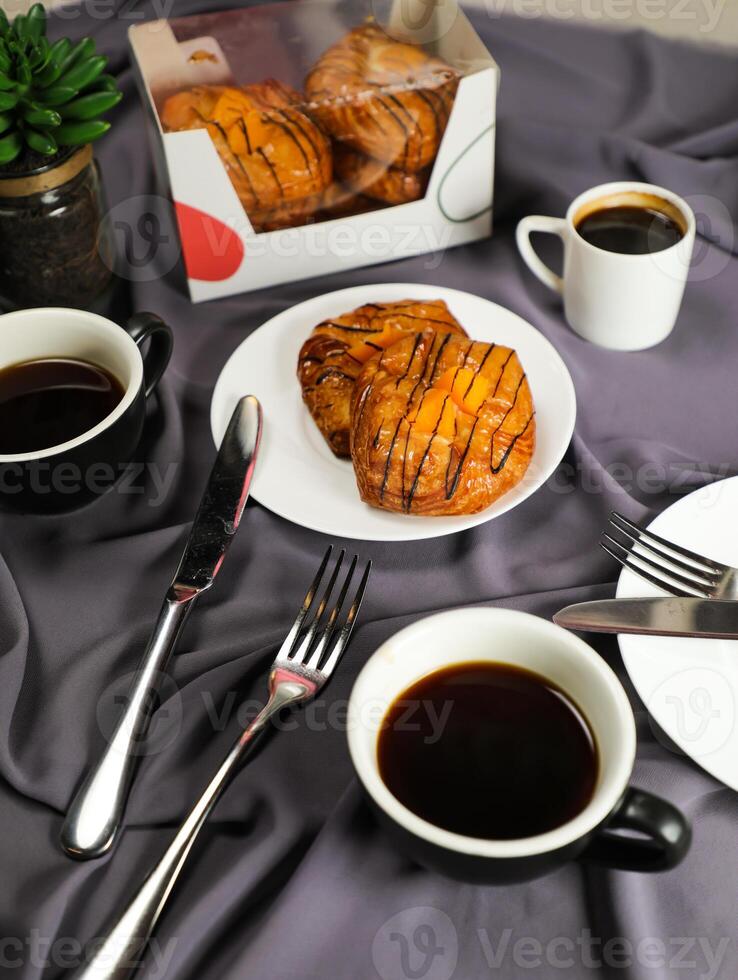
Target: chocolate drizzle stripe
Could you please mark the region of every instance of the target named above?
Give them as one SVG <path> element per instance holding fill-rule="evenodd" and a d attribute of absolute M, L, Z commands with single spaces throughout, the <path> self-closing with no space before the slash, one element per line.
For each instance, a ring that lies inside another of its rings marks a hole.
<path fill-rule="evenodd" d="M 417 314 L 405 313 L 400 313 L 390 310 L 382 314 L 377 314 L 372 317 L 372 321 L 376 319 L 382 319 L 387 317 L 392 318 L 401 318 L 405 319 L 418 320 L 432 324 L 438 324 L 452 330 L 456 325 L 445 320 L 440 319 Z"/>
<path fill-rule="evenodd" d="M 321 155 L 312 137 L 306 128 L 302 124 L 299 118 L 294 118 L 294 114 L 288 114 L 286 110 L 280 110 L 281 114 L 290 121 L 305 139 L 311 148 L 315 156 L 316 163 L 320 164 Z"/>
<path fill-rule="evenodd" d="M 489 347 L 480 363 L 476 369 L 473 377 L 469 384 L 469 385 L 464 394 L 464 399 L 468 396 L 477 377 L 481 376 L 482 369 L 495 347 L 493 342 Z"/>
<path fill-rule="evenodd" d="M 418 380 L 413 387 L 408 398 L 406 408 L 406 412 L 412 409 L 412 403 L 418 388 L 422 385 L 434 344 L 431 344 L 427 349 L 422 371 Z"/>
<path fill-rule="evenodd" d="M 284 192 L 283 187 L 277 175 L 275 168 L 267 156 L 262 146 L 256 151 L 263 159 L 267 165 L 275 181 L 280 193 L 280 197 L 284 198 Z"/>
<path fill-rule="evenodd" d="M 246 140 L 247 150 L 249 154 L 253 153 L 248 130 L 245 120 L 242 117 L 238 119 L 238 123 L 243 133 L 245 140 Z"/>
<path fill-rule="evenodd" d="M 417 90 L 416 95 L 430 108 L 434 121 L 435 133 L 437 138 L 442 135 L 442 125 L 436 108 L 429 96 L 422 90 Z"/>
<path fill-rule="evenodd" d="M 450 333 L 444 335 L 443 341 L 440 343 L 439 348 L 429 379 L 428 384 L 432 385 L 438 365 L 439 361 L 446 346 L 452 335 Z"/>
<path fill-rule="evenodd" d="M 215 120 L 205 120 L 209 124 L 214 126 L 220 134 L 229 153 L 237 163 L 239 169 L 246 179 L 254 199 L 256 205 L 260 206 L 260 199 L 255 189 L 249 173 L 239 155 L 233 153 L 228 143 L 227 133 L 221 124 Z"/>
<path fill-rule="evenodd" d="M 373 106 L 374 100 L 372 99 L 364 103 L 367 110 L 368 117 L 371 121 L 379 130 L 383 135 L 387 135 L 387 130 L 381 123 L 377 117 L 377 115 L 373 110 Z"/>
<path fill-rule="evenodd" d="M 405 151 L 405 160 L 408 156 L 411 140 L 415 138 L 416 146 L 416 154 L 417 162 L 420 163 L 422 147 L 422 142 L 423 132 L 418 121 L 404 104 L 393 94 L 388 94 L 388 98 L 407 116 L 411 124 L 411 128 L 407 131 Z"/>
<path fill-rule="evenodd" d="M 451 461 L 450 455 L 446 473 L 445 482 L 446 500 L 450 499 L 456 491 L 462 470 L 464 464 L 472 443 L 473 438 L 479 419 L 477 416 L 472 425 L 466 445 L 462 454 L 451 484 L 451 488 L 449 490 L 448 477 Z"/>
<path fill-rule="evenodd" d="M 504 374 L 507 365 L 516 351 L 511 350 L 507 357 L 502 367 L 493 392 L 492 397 L 493 399 L 496 395 L 498 390 Z"/>
<path fill-rule="evenodd" d="M 466 367 L 469 358 L 476 343 L 476 341 L 472 340 L 469 345 L 466 352 L 462 363 L 462 367 Z"/>
<path fill-rule="evenodd" d="M 309 174 L 312 176 L 313 172 L 312 165 L 307 155 L 303 146 L 288 125 L 276 119 L 272 119 L 271 122 L 282 129 L 297 147 L 301 155 Z"/>
<path fill-rule="evenodd" d="M 401 501 L 404 508 L 405 498 L 406 467 L 407 461 L 409 440 L 412 430 L 412 426 L 408 423 L 405 439 L 402 459 L 401 482 Z"/>
<path fill-rule="evenodd" d="M 400 427 L 404 419 L 401 417 L 398 421 L 391 441 L 384 470 L 383 478 L 379 495 L 381 501 L 383 499 L 389 475 L 390 466 Z"/>
<path fill-rule="evenodd" d="M 312 388 L 317 387 L 330 377 L 340 377 L 351 382 L 352 384 L 357 380 L 346 372 L 334 367 L 330 367 L 323 371 L 319 375 L 313 383 Z"/>
<path fill-rule="evenodd" d="M 395 121 L 403 134 L 404 142 L 403 161 L 407 166 L 407 161 L 409 144 L 409 140 L 413 134 L 407 128 L 404 122 L 398 115 L 386 102 L 384 96 L 377 96 L 376 100 Z M 400 169 L 407 169 L 405 167 Z"/>
<path fill-rule="evenodd" d="M 398 389 L 400 384 L 408 375 L 415 356 L 422 339 L 422 333 L 416 333 L 415 336 L 413 348 L 407 363 L 405 370 L 402 375 L 398 376 L 395 383 L 395 389 Z"/>
<path fill-rule="evenodd" d="M 500 461 L 496 467 L 491 466 L 491 470 L 494 475 L 497 475 L 504 467 L 508 459 L 518 440 L 524 435 L 528 428 L 536 413 L 534 411 L 528 419 L 523 429 L 514 436 L 509 446 L 503 455 Z"/>
<path fill-rule="evenodd" d="M 519 392 L 526 377 L 525 373 L 523 372 L 518 382 L 512 402 L 502 417 L 502 418 L 492 434 L 492 442 L 491 451 L 493 454 L 494 446 L 494 437 L 496 434 L 502 427 L 515 406 Z"/>
<path fill-rule="evenodd" d="M 415 494 L 423 467 L 430 450 L 432 444 L 437 434 L 445 409 L 447 403 L 450 396 L 447 394 L 443 401 L 439 415 L 423 455 L 408 495 L 406 509 L 409 514 L 412 506 L 412 501 Z"/>
<path fill-rule="evenodd" d="M 321 328 L 329 328 L 354 333 L 381 333 L 384 328 L 371 329 L 364 327 L 354 326 L 342 324 L 331 320 L 324 320 L 314 329 L 318 330 Z"/>

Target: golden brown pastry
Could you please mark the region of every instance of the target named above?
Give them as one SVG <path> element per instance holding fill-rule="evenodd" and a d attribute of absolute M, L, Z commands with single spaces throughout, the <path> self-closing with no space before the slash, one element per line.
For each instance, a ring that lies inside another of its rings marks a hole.
<path fill-rule="evenodd" d="M 273 79 L 239 88 L 230 86 L 196 86 L 173 95 L 166 100 L 161 113 L 162 125 L 169 131 L 207 128 L 240 199 L 257 230 L 269 222 L 278 227 L 290 223 L 303 223 L 319 204 L 322 193 L 332 180 L 332 161 L 330 141 L 317 124 L 302 110 L 299 93 Z"/>
<path fill-rule="evenodd" d="M 329 220 L 351 216 L 377 210 L 377 201 L 361 194 L 356 194 L 338 181 L 334 181 L 327 189 L 322 198 L 320 210 L 317 215 L 317 220 Z"/>
<path fill-rule="evenodd" d="M 315 422 L 335 454 L 342 457 L 350 456 L 351 403 L 355 381 L 368 361 L 380 355 L 385 348 L 407 334 L 414 335 L 423 330 L 441 330 L 467 336 L 442 300 L 406 300 L 392 303 L 366 304 L 350 312 L 319 324 L 303 345 L 299 355 L 297 374 L 302 388 L 303 399 Z"/>
<path fill-rule="evenodd" d="M 309 195 L 307 197 L 285 202 L 272 208 L 253 210 L 249 212 L 249 218 L 256 231 L 270 231 L 301 226 L 310 222 L 315 219 L 319 210 L 323 205 L 323 195 Z"/>
<path fill-rule="evenodd" d="M 348 148 L 337 147 L 334 153 L 334 175 L 348 188 L 356 194 L 362 194 L 391 205 L 398 205 L 417 200 L 423 196 L 427 187 L 429 168 L 417 173 L 409 173 Z"/>
<path fill-rule="evenodd" d="M 458 73 L 442 60 L 427 53 L 419 46 L 396 41 L 375 24 L 367 24 L 353 30 L 323 54 L 306 78 L 305 89 L 309 101 L 307 107 L 335 139 L 407 173 L 415 173 L 426 167 L 435 158 L 451 109 L 459 78 Z"/>
<path fill-rule="evenodd" d="M 352 458 L 361 498 L 371 505 L 393 511 L 431 516 L 469 514 L 483 510 L 522 479 L 533 453 L 535 438 L 534 406 L 526 377 L 515 350 L 430 330 L 406 336 L 395 342 L 381 357 L 368 361 L 355 384 L 352 408 Z"/>

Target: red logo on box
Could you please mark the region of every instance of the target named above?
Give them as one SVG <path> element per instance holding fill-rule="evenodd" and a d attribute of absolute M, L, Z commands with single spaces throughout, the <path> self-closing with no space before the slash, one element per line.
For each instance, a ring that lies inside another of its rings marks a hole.
<path fill-rule="evenodd" d="M 214 282 L 228 279 L 237 271 L 243 260 L 245 252 L 243 241 L 235 231 L 213 216 L 189 205 L 175 201 L 175 206 L 187 274 L 190 279 Z"/>

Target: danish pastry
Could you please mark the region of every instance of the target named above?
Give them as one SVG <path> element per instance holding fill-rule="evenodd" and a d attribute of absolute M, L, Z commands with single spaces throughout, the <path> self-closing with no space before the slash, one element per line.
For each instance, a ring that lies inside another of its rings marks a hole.
<path fill-rule="evenodd" d="M 352 404 L 352 459 L 361 498 L 373 506 L 399 512 L 431 516 L 475 513 L 485 508 L 521 480 L 530 462 L 535 442 L 535 414 L 527 378 L 514 349 L 476 341 L 452 334 L 426 330 L 401 337 L 379 358 L 369 359 L 355 383 Z"/>
<path fill-rule="evenodd" d="M 319 220 L 331 220 L 360 214 L 377 209 L 377 201 L 363 195 L 354 193 L 339 181 L 334 181 L 323 195 L 320 209 L 317 216 Z"/>
<path fill-rule="evenodd" d="M 419 46 L 394 40 L 375 24 L 366 24 L 351 31 L 322 55 L 306 78 L 305 87 L 309 110 L 336 140 L 407 173 L 416 173 L 430 164 L 435 157 L 449 117 L 459 79 L 458 73 L 441 59 L 427 53 Z"/>
<path fill-rule="evenodd" d="M 348 148 L 337 148 L 334 154 L 334 174 L 348 188 L 355 193 L 367 196 L 391 205 L 398 205 L 417 200 L 425 194 L 428 178 L 428 168 L 418 173 L 407 173 L 395 167 L 389 167 L 380 161 Z"/>
<path fill-rule="evenodd" d="M 419 330 L 432 332 L 436 330 L 467 336 L 442 300 L 406 301 L 402 302 L 366 304 L 351 312 L 323 322 L 316 327 L 300 350 L 297 373 L 302 389 L 303 400 L 322 434 L 335 454 L 340 457 L 350 457 L 351 404 L 354 385 L 366 363 L 378 356 L 400 337 L 416 334 Z"/>
<path fill-rule="evenodd" d="M 161 113 L 162 125 L 169 131 L 207 129 L 220 156 L 241 202 L 257 228 L 271 220 L 278 226 L 293 219 L 295 224 L 305 220 L 319 204 L 322 193 L 332 180 L 332 159 L 330 141 L 323 131 L 302 109 L 300 95 L 274 79 L 240 88 L 229 86 L 197 86 L 182 91 L 166 99 Z"/>

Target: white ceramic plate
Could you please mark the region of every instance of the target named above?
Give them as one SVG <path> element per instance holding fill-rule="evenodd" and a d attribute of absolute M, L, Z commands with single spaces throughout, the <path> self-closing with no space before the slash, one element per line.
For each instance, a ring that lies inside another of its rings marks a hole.
<path fill-rule="evenodd" d="M 626 668 L 651 716 L 676 747 L 725 784 L 738 791 L 738 641 L 710 639 L 673 638 L 620 635 L 619 642 Z M 657 517 L 649 527 L 656 533 L 695 552 L 730 565 L 738 566 L 738 476 L 702 488 L 679 500 Z M 665 594 L 624 568 L 618 582 L 617 597 L 657 596 Z M 659 738 L 659 728 L 653 728 Z"/>
<path fill-rule="evenodd" d="M 565 453 L 574 428 L 576 408 L 574 387 L 568 370 L 551 344 L 533 327 L 514 313 L 482 298 L 464 292 L 431 285 L 392 283 L 351 287 L 308 300 L 272 318 L 244 341 L 229 359 L 216 384 L 211 407 L 211 424 L 214 440 L 219 444 L 238 397 L 251 393 L 259 398 L 264 408 L 264 434 L 251 494 L 273 512 L 295 523 L 335 536 L 384 541 L 417 540 L 449 534 L 479 525 L 511 509 L 532 494 L 550 476 Z M 366 303 L 407 299 L 443 299 L 473 339 L 515 347 L 527 374 L 537 413 L 536 448 L 524 480 L 480 514 L 445 518 L 395 514 L 369 507 L 359 498 L 351 462 L 334 457 L 303 404 L 295 371 L 300 347 L 317 323 Z"/>

